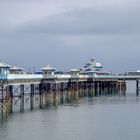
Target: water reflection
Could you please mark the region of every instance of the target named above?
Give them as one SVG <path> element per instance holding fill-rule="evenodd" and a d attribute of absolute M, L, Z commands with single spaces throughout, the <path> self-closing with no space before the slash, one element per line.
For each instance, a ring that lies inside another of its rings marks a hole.
<path fill-rule="evenodd" d="M 24 105 L 21 106 L 21 100 L 18 98 L 13 98 L 12 112 L 20 112 L 22 107 L 25 110 L 31 110 L 38 108 L 45 109 L 50 107 L 53 106 L 56 108 L 60 105 L 67 104 L 79 104 L 79 100 L 80 102 L 82 98 L 94 98 L 98 97 L 113 96 L 125 96 L 125 90 L 119 91 L 114 88 L 98 88 L 96 89 L 90 88 L 88 89 L 82 89 L 66 91 L 61 91 L 57 92 L 57 93 L 53 91 L 49 93 L 42 94 L 40 97 L 39 94 L 34 94 L 36 95 L 32 96 L 32 102 L 29 100 L 31 100 L 30 95 L 26 94 L 24 97 Z M 1 114 L 4 115 L 6 114 Z"/>
<path fill-rule="evenodd" d="M 4 118 L 0 120 L 0 140 L 35 140 L 39 139 L 44 140 L 48 139 L 51 140 L 85 140 L 85 139 L 90 140 L 105 140 L 103 139 L 112 140 L 118 140 L 122 139 L 133 140 L 131 139 L 139 140 L 140 136 L 139 130 L 140 128 L 140 113 L 139 109 L 140 105 L 140 97 L 136 97 L 135 93 L 130 93 L 124 94 L 123 92 L 119 93 L 115 92 L 108 93 L 107 91 L 101 92 L 96 93 L 91 91 L 80 93 L 77 90 L 72 92 L 62 92 L 58 94 L 57 98 L 50 95 L 49 96 L 46 101 L 47 103 L 45 108 L 41 109 L 35 108 L 31 113 L 27 107 L 23 113 L 15 112 Z"/>

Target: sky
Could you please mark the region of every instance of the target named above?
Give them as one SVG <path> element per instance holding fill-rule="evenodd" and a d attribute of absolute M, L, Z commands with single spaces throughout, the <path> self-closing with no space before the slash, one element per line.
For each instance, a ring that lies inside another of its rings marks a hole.
<path fill-rule="evenodd" d="M 38 71 L 40 67 L 43 67 L 49 64 L 54 67 L 61 70 L 67 70 L 73 68 L 80 68 L 93 57 L 95 57 L 97 61 L 101 62 L 106 70 L 117 72 L 124 72 L 126 71 L 140 69 L 140 20 L 139 16 L 140 10 L 140 0 L 115 0 L 117 1 L 109 0 L 72 0 L 68 1 L 64 0 L 0 0 L 0 59 L 9 64 L 13 64 L 25 68 L 27 71 L 29 67 L 33 70 L 34 65 Z"/>

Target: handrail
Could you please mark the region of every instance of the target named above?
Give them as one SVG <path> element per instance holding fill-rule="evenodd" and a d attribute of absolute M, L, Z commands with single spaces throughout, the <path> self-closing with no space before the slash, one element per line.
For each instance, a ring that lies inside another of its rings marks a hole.
<path fill-rule="evenodd" d="M 77 75 L 63 74 L 51 75 L 35 74 L 10 74 L 6 75 L 0 75 L 0 80 L 20 80 L 24 79 L 22 80 L 27 79 L 41 79 L 39 80 L 44 79 L 67 79 L 65 80 L 72 79 L 84 79 L 88 78 L 99 79 L 125 79 L 123 80 L 132 79 L 140 79 L 140 75 L 96 75 L 98 74 L 90 75 Z"/>

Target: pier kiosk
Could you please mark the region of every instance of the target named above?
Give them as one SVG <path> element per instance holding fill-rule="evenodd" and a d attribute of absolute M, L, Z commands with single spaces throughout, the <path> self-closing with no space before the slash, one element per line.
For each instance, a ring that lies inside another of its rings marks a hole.
<path fill-rule="evenodd" d="M 23 74 L 23 68 L 18 67 L 14 65 L 9 69 L 9 73 L 12 74 Z"/>
<path fill-rule="evenodd" d="M 75 68 L 72 69 L 68 71 L 70 72 L 68 72 L 71 76 L 71 82 L 77 82 L 79 78 L 79 76 L 80 70 Z"/>
<path fill-rule="evenodd" d="M 9 70 L 11 67 L 11 66 L 5 63 L 1 62 L 0 63 L 0 80 L 6 80 L 7 78 L 8 73 L 9 75 Z"/>
<path fill-rule="evenodd" d="M 78 69 L 72 68 L 74 69 L 69 70 L 69 74 L 72 76 L 78 76 L 80 72 L 80 70 Z"/>
<path fill-rule="evenodd" d="M 56 70 L 56 69 L 52 67 L 49 65 L 40 69 L 44 72 L 42 73 L 47 76 L 54 75 L 54 73 Z"/>
<path fill-rule="evenodd" d="M 43 71 L 43 80 L 41 84 L 40 85 L 40 108 L 44 108 L 45 106 L 50 104 L 52 102 L 51 99 L 53 96 L 53 103 L 54 105 L 57 104 L 57 83 L 55 81 L 54 74 L 56 70 L 56 69 L 52 67 L 49 65 L 40 69 Z"/>
<path fill-rule="evenodd" d="M 70 76 L 71 74 L 71 79 L 69 80 L 68 85 L 69 96 L 71 96 L 76 99 L 78 99 L 78 86 L 79 76 L 80 70 L 75 68 L 74 68 L 70 70 L 69 71 Z"/>

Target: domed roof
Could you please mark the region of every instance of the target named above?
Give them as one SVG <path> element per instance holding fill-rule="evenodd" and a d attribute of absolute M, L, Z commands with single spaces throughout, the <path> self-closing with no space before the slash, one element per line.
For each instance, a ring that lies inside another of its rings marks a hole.
<path fill-rule="evenodd" d="M 101 63 L 97 62 L 95 65 L 96 68 L 102 68 L 103 67 Z"/>
<path fill-rule="evenodd" d="M 49 65 L 40 69 L 43 71 L 47 71 L 48 70 L 54 71 L 57 70 Z"/>
<path fill-rule="evenodd" d="M 71 72 L 81 72 L 79 71 L 81 70 L 74 68 L 69 71 Z"/>
<path fill-rule="evenodd" d="M 0 63 L 0 68 L 8 68 L 13 67 L 11 65 L 1 62 Z"/>

